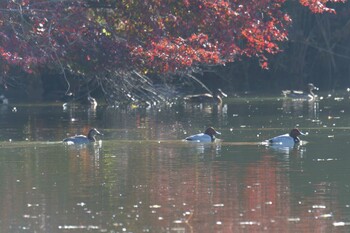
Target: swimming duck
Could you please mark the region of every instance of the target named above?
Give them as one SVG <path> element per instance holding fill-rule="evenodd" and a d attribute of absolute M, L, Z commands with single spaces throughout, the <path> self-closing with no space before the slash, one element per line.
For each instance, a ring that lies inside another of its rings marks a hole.
<path fill-rule="evenodd" d="M 221 133 L 217 131 L 212 127 L 210 127 L 206 129 L 204 133 L 201 133 L 189 136 L 184 139 L 188 141 L 205 142 L 214 142 L 215 140 L 215 135 L 221 135 Z"/>
<path fill-rule="evenodd" d="M 291 130 L 292 131 L 288 134 L 280 135 L 272 138 L 268 140 L 268 143 L 274 145 L 279 145 L 289 147 L 291 147 L 300 142 L 300 140 L 298 136 L 303 135 L 307 135 L 299 131 L 299 129 L 295 128 Z"/>
<path fill-rule="evenodd" d="M 314 84 L 310 83 L 307 86 L 307 91 L 288 90 L 283 90 L 282 93 L 285 97 L 288 97 L 293 99 L 304 100 L 314 100 L 316 96 L 315 95 L 313 92 L 313 90 L 319 90 L 319 88 L 315 87 Z"/>
<path fill-rule="evenodd" d="M 97 141 L 96 140 L 95 135 L 103 135 L 95 128 L 91 128 L 93 129 L 90 129 L 87 136 L 83 135 L 78 135 L 71 137 L 66 138 L 62 141 L 65 143 L 72 144 L 84 144 Z"/>
<path fill-rule="evenodd" d="M 213 94 L 208 93 L 192 95 L 188 95 L 184 97 L 184 100 L 188 102 L 197 103 L 216 103 L 221 104 L 222 102 L 222 97 L 227 97 L 227 94 L 222 91 L 221 89 L 217 89 Z"/>

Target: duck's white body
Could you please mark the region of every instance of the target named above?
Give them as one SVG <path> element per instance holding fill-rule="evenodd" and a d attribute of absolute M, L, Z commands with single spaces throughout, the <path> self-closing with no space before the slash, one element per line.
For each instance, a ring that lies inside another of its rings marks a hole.
<path fill-rule="evenodd" d="M 185 138 L 186 141 L 201 142 L 214 142 L 215 140 L 215 135 L 217 134 L 221 134 L 221 133 L 217 131 L 212 127 L 210 127 L 206 129 L 204 133 L 195 134 Z"/>
<path fill-rule="evenodd" d="M 208 135 L 203 133 L 198 133 L 200 134 L 192 135 L 190 136 L 185 138 L 185 140 L 189 141 L 204 142 L 212 142 L 212 137 Z"/>
<path fill-rule="evenodd" d="M 77 135 L 72 137 L 66 138 L 62 141 L 65 142 L 69 144 L 85 144 L 90 142 L 94 142 L 94 141 L 89 139 L 87 136 L 83 135 Z"/>
<path fill-rule="evenodd" d="M 293 147 L 297 142 L 298 144 L 299 140 L 297 140 L 292 137 L 288 134 L 284 134 L 272 138 L 268 140 L 269 143 L 275 145 L 279 145 L 289 147 Z"/>

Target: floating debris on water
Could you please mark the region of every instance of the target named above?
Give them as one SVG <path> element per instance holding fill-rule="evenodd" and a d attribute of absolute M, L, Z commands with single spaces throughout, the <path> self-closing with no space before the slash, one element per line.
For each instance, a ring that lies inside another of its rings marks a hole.
<path fill-rule="evenodd" d="M 341 226 L 349 226 L 350 224 L 350 222 L 334 222 L 333 225 L 334 226 L 336 227 Z"/>
<path fill-rule="evenodd" d="M 23 214 L 23 218 L 30 219 L 37 219 L 38 217 L 39 216 L 34 216 L 25 214 L 24 216 Z"/>
<path fill-rule="evenodd" d="M 336 161 L 339 159 L 335 158 L 327 158 L 325 159 L 313 159 L 313 161 L 320 162 Z"/>
<path fill-rule="evenodd" d="M 185 221 L 179 220 L 174 220 L 173 223 L 175 223 L 180 224 L 184 222 Z"/>
<path fill-rule="evenodd" d="M 86 203 L 82 202 L 78 203 L 77 202 L 77 206 L 82 206 L 82 207 L 86 205 Z"/>
<path fill-rule="evenodd" d="M 213 207 L 224 207 L 224 204 L 220 204 L 222 203 L 218 204 L 213 204 Z"/>
<path fill-rule="evenodd" d="M 260 225 L 260 223 L 255 221 L 247 221 L 243 222 L 240 222 L 240 225 Z"/>
<path fill-rule="evenodd" d="M 98 226 L 90 225 L 86 226 L 80 225 L 65 225 L 61 226 L 58 226 L 58 229 L 69 230 L 81 229 L 94 230 L 100 229 L 100 227 Z"/>
<path fill-rule="evenodd" d="M 291 222 L 299 222 L 300 220 L 300 218 L 288 218 L 288 221 Z"/>
<path fill-rule="evenodd" d="M 333 217 L 333 214 L 331 213 L 329 214 L 323 214 L 317 217 L 316 218 L 316 219 L 323 218 L 329 218 Z"/>
<path fill-rule="evenodd" d="M 27 206 L 28 207 L 39 207 L 39 204 L 32 204 L 28 203 Z"/>

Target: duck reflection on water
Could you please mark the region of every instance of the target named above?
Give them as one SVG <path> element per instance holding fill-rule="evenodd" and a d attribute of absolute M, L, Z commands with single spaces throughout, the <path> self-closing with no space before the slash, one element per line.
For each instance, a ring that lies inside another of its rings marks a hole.
<path fill-rule="evenodd" d="M 213 159 L 213 158 L 220 157 L 221 155 L 221 142 L 219 141 L 217 141 L 213 143 L 207 143 L 199 142 L 190 144 L 191 148 L 192 154 L 201 155 L 205 156 L 205 158 Z M 202 157 L 203 158 L 204 160 L 204 157 Z"/>
<path fill-rule="evenodd" d="M 319 119 L 319 102 L 317 101 L 296 101 L 287 98 L 282 100 L 282 108 L 281 108 L 284 113 L 293 115 L 294 116 L 302 116 L 307 117 L 312 120 L 314 121 L 318 121 Z"/>
<path fill-rule="evenodd" d="M 270 145 L 267 147 L 265 148 L 276 153 L 281 154 L 288 156 L 292 155 L 293 156 L 297 157 L 302 158 L 306 150 L 306 147 L 302 146 L 305 144 L 301 145 L 295 145 L 291 147 L 289 147 L 278 145 Z"/>

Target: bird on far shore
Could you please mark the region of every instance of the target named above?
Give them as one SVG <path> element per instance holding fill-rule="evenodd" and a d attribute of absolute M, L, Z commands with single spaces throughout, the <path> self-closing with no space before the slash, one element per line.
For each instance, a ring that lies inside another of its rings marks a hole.
<path fill-rule="evenodd" d="M 316 97 L 316 96 L 313 92 L 313 90 L 319 90 L 319 88 L 315 86 L 314 85 L 313 83 L 309 83 L 308 85 L 307 83 L 307 89 L 306 91 L 292 90 L 283 90 L 282 93 L 283 96 L 286 97 L 297 100 L 306 100 L 311 101 L 315 99 Z"/>

